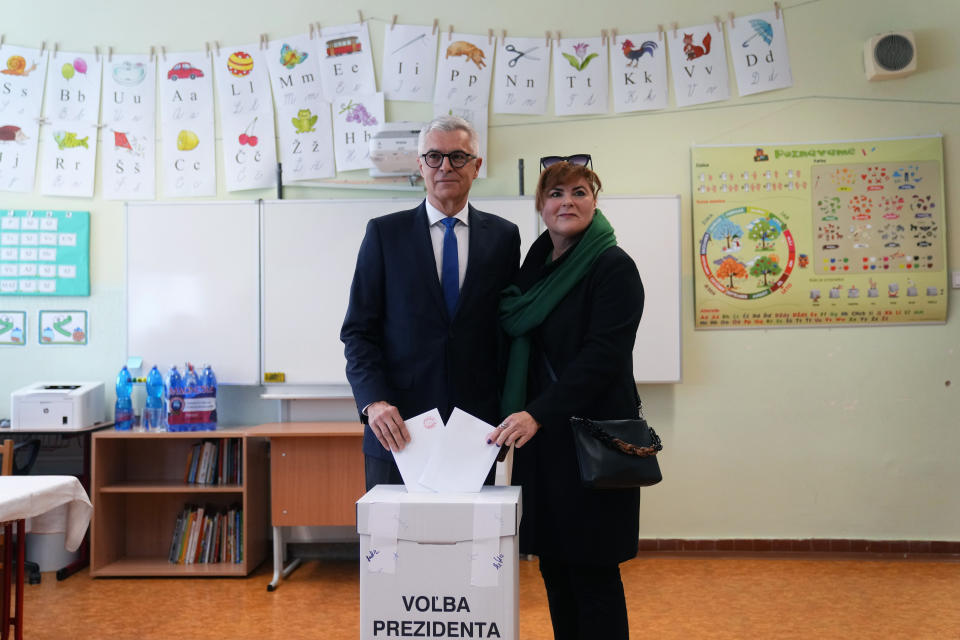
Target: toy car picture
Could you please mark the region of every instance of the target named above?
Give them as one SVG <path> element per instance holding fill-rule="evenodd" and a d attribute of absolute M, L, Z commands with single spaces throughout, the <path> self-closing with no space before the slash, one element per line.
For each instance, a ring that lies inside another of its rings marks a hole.
<path fill-rule="evenodd" d="M 204 77 L 204 73 L 201 69 L 193 67 L 189 62 L 181 62 L 174 65 L 167 74 L 168 79 L 173 80 L 188 78 L 191 79 L 195 79 L 199 77 Z"/>

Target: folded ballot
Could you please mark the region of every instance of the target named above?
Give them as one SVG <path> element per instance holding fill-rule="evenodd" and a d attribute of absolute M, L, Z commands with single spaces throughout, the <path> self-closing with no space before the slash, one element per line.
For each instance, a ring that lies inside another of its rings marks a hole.
<path fill-rule="evenodd" d="M 439 412 L 435 409 L 405 421 L 412 439 L 402 450 L 393 454 L 408 492 L 422 492 L 431 491 L 448 493 L 467 492 L 479 492 L 500 450 L 496 445 L 487 444 L 486 435 L 494 430 L 493 426 L 455 407 L 446 425 L 442 423 Z"/>

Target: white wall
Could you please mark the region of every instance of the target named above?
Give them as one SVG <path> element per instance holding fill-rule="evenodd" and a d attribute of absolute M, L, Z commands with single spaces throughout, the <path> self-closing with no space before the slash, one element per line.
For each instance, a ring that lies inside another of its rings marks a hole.
<path fill-rule="evenodd" d="M 956 330 L 957 296 L 951 296 L 947 326 L 694 332 L 692 315 L 693 245 L 689 215 L 689 151 L 692 144 L 795 142 L 944 133 L 949 256 L 960 250 L 960 233 L 950 191 L 960 175 L 955 159 L 960 138 L 960 46 L 952 33 L 960 22 L 960 6 L 953 0 L 882 3 L 867 0 L 784 2 L 795 87 L 701 107 L 629 115 L 567 118 L 490 115 L 489 178 L 473 187 L 475 195 L 514 195 L 517 191 L 517 158 L 526 159 L 526 185 L 535 184 L 537 157 L 553 153 L 591 152 L 608 194 L 681 193 L 684 207 L 683 324 L 683 384 L 641 387 L 649 418 L 664 438 L 663 485 L 644 491 L 640 534 L 645 537 L 717 538 L 728 537 L 918 539 L 960 539 L 959 384 L 947 385 L 958 372 L 960 333 Z M 401 22 L 428 24 L 438 17 L 442 28 L 475 33 L 506 29 L 509 35 L 537 35 L 559 29 L 565 37 L 598 35 L 600 29 L 649 30 L 660 24 L 698 25 L 731 11 L 741 16 L 770 9 L 772 2 L 729 0 L 724 3 L 662 0 L 574 2 L 570 0 L 394 3 L 383 0 L 327 4 L 295 0 L 273 5 L 244 0 L 164 3 L 48 0 L 5 12 L 2 28 L 8 43 L 35 46 L 58 41 L 61 49 L 145 52 L 152 43 L 171 51 L 193 49 L 215 39 L 226 45 L 254 42 L 264 30 L 272 37 L 307 31 L 307 20 L 329 25 L 354 22 L 359 8 L 370 22 L 375 60 L 381 55 L 382 29 L 397 11 Z M 89 299 L 2 298 L 0 308 L 27 309 L 32 322 L 38 309 L 81 305 L 90 309 L 90 345 L 81 349 L 30 346 L 0 350 L 0 415 L 8 414 L 8 392 L 31 381 L 52 377 L 112 380 L 124 357 L 123 205 L 100 199 L 100 189 L 92 201 L 3 193 L 4 208 L 89 208 L 92 212 L 91 258 L 92 294 Z M 919 73 L 904 79 L 868 84 L 862 71 L 862 45 L 871 34 L 909 28 L 917 35 Z M 252 423 L 276 419 L 278 405 L 257 399 L 258 389 L 227 389 L 223 401 L 227 421 Z M 353 406 L 345 400 L 292 406 L 290 418 L 351 418 Z M 430 119 L 429 105 L 387 102 L 387 120 Z M 376 197 L 380 194 L 287 188 L 286 197 Z M 272 191 L 227 194 L 221 184 L 218 198 L 273 197 Z"/>

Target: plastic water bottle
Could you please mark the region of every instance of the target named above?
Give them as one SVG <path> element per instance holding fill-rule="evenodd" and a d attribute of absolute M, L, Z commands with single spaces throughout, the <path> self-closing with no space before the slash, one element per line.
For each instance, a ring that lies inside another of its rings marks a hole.
<path fill-rule="evenodd" d="M 186 418 L 185 431 L 196 431 L 201 429 L 201 420 L 197 405 L 197 400 L 200 393 L 200 381 L 195 369 L 191 363 L 186 363 L 186 373 L 184 377 L 184 411 Z"/>
<path fill-rule="evenodd" d="M 132 384 L 131 376 L 126 366 L 123 366 L 118 374 L 116 382 L 116 393 L 115 416 L 114 421 L 116 430 L 127 431 L 131 430 L 133 425 Z"/>
<path fill-rule="evenodd" d="M 156 366 L 153 366 L 149 372 L 146 379 L 146 390 L 147 394 L 145 404 L 143 423 L 146 431 L 165 431 L 163 416 L 164 400 L 164 382 L 162 376 Z"/>
<path fill-rule="evenodd" d="M 184 385 L 182 377 L 175 364 L 168 370 L 166 389 L 166 421 L 169 431 L 183 431 L 184 417 Z"/>
<path fill-rule="evenodd" d="M 208 399 L 208 403 L 205 409 L 207 418 L 205 422 L 205 430 L 216 430 L 217 426 L 217 381 L 211 366 L 206 363 L 203 367 L 200 378 L 201 384 L 204 393 Z"/>

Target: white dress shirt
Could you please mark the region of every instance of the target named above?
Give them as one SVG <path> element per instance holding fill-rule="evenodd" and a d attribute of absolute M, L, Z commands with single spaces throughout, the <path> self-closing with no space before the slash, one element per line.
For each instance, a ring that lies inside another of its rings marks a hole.
<path fill-rule="evenodd" d="M 441 221 L 448 216 L 434 207 L 426 199 L 425 204 L 428 218 L 430 233 L 436 264 L 438 280 L 442 279 L 442 258 L 443 240 L 446 228 Z M 468 256 L 469 242 L 468 204 L 454 216 L 459 221 L 454 227 L 454 232 L 457 239 L 459 278 L 459 287 L 462 289 L 466 272 Z"/>

